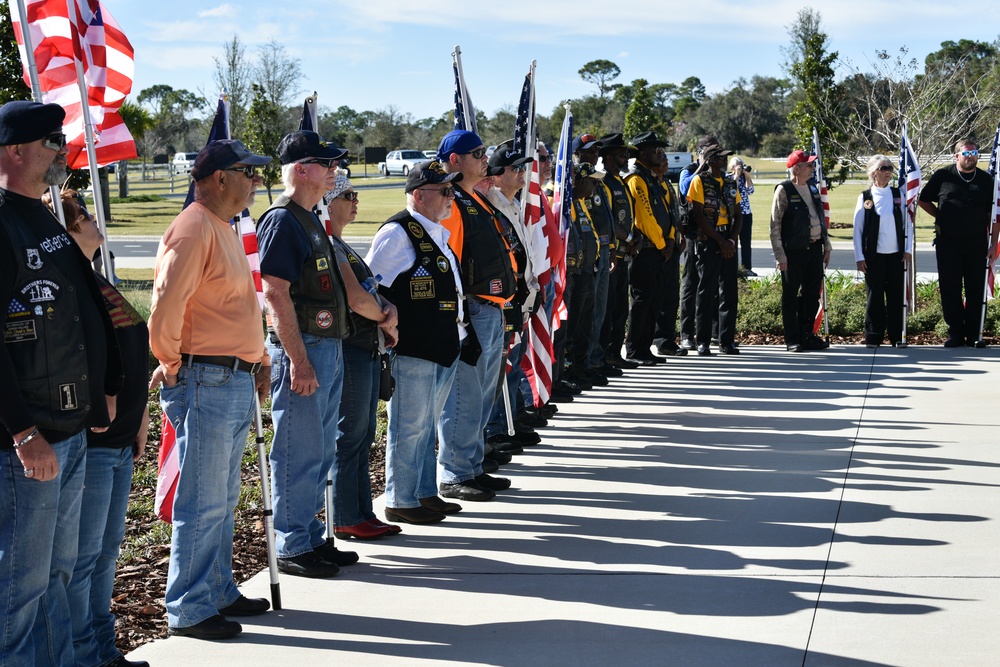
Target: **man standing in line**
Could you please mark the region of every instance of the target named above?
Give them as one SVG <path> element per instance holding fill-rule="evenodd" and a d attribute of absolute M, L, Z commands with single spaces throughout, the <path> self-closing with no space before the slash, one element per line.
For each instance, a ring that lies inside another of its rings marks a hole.
<path fill-rule="evenodd" d="M 830 344 L 813 333 L 812 326 L 818 309 L 824 269 L 829 263 L 832 248 L 824 220 L 822 203 L 817 185 L 809 182 L 814 172 L 816 156 L 811 156 L 799 149 L 789 155 L 786 165 L 790 171 L 790 179 L 784 181 L 775 188 L 770 223 L 770 237 L 777 267 L 782 277 L 782 317 L 787 350 L 794 352 L 826 349 Z"/>
<path fill-rule="evenodd" d="M 739 207 L 740 197 L 736 184 L 725 172 L 726 159 L 732 152 L 715 145 L 705 149 L 704 158 L 710 169 L 692 178 L 688 191 L 688 199 L 691 204 L 691 215 L 697 227 L 695 258 L 698 274 L 698 285 L 695 310 L 697 352 L 699 356 L 709 356 L 713 322 L 718 319 L 719 353 L 730 355 L 740 353 L 734 344 L 737 310 L 737 270 L 736 247 L 743 215 Z"/>
<path fill-rule="evenodd" d="M 271 158 L 250 154 L 239 140 L 216 140 L 200 151 L 193 168 L 194 201 L 175 218 L 161 240 L 157 254 L 149 325 L 151 350 L 160 363 L 152 376 L 150 386 L 160 385 L 163 414 L 175 427 L 180 466 L 173 507 L 173 530 L 165 596 L 170 634 L 207 639 L 226 639 L 242 632 L 240 624 L 225 617 L 263 614 L 270 606 L 266 599 L 248 599 L 238 591 L 232 575 L 234 512 L 239 496 L 242 455 L 255 409 L 253 392 L 266 393 L 270 370 L 265 352 L 260 307 L 242 243 L 230 224 L 230 219 L 252 204 L 255 189 L 261 182 L 255 167 L 269 163 Z"/>
<path fill-rule="evenodd" d="M 447 174 L 437 160 L 418 163 L 409 173 L 405 187 L 407 208 L 391 217 L 376 233 L 365 261 L 373 273 L 382 276 L 380 291 L 397 309 L 399 334 L 394 363 L 395 390 L 389 402 L 386 454 L 385 516 L 388 520 L 419 524 L 435 523 L 462 509 L 459 504 L 447 502 L 437 496 L 435 446 L 438 425 L 450 393 L 467 333 L 462 280 L 455 256 L 448 244 L 449 232 L 439 222 L 452 212 L 453 184 L 463 178 L 461 173 Z M 470 340 L 468 362 L 475 363 L 475 347 Z"/>
<path fill-rule="evenodd" d="M 501 366 L 504 325 L 503 307 L 514 298 L 516 289 L 516 267 L 507 244 L 501 234 L 501 224 L 491 204 L 473 188 L 487 176 L 487 161 L 482 141 L 475 133 L 464 130 L 454 130 L 443 137 L 437 156 L 448 174 L 462 174 L 461 186 L 456 186 L 450 214 L 440 222 L 451 233 L 448 242 L 462 268 L 463 285 L 469 316 L 482 353 L 473 365 L 459 360 L 454 382 L 443 412 L 440 428 L 439 462 L 441 469 L 440 493 L 443 497 L 474 501 L 487 501 L 495 497 L 495 492 L 510 487 L 509 479 L 487 475 L 482 469 L 485 447 L 484 430 L 494 402 Z"/>
<path fill-rule="evenodd" d="M 678 188 L 680 196 L 679 208 L 681 212 L 681 222 L 686 240 L 682 261 L 683 267 L 680 294 L 680 348 L 688 350 L 696 350 L 695 338 L 695 305 L 698 286 L 698 278 L 695 255 L 697 236 L 697 227 L 691 218 L 690 207 L 687 197 L 690 184 L 694 176 L 708 170 L 708 166 L 704 159 L 704 152 L 709 146 L 718 145 L 718 140 L 713 135 L 707 135 L 698 140 L 695 146 L 699 160 L 690 164 L 683 169 L 679 176 Z"/>
<path fill-rule="evenodd" d="M 344 370 L 342 340 L 353 333 L 343 278 L 330 240 L 313 209 L 335 182 L 338 161 L 347 151 L 327 143 L 315 132 L 298 130 L 285 136 L 277 148 L 285 189 L 261 218 L 258 230 L 262 279 L 268 314 L 268 345 L 273 371 L 271 380 L 274 435 L 270 456 L 278 570 L 289 574 L 320 579 L 338 574 L 340 567 L 358 561 L 357 553 L 338 551 L 317 515 L 323 505 L 325 486 L 335 458 Z"/>
<path fill-rule="evenodd" d="M 81 498 L 85 473 L 86 427 L 104 431 L 116 414 L 114 397 L 121 387 L 121 361 L 112 324 L 91 267 L 40 198 L 49 185 L 59 185 L 66 177 L 66 139 L 61 127 L 66 114 L 59 105 L 14 100 L 0 107 L 0 324 L 4 334 L 0 355 L 0 449 L 0 664 L 22 665 L 75 664 L 67 589 L 76 562 Z"/>
<path fill-rule="evenodd" d="M 680 276 L 679 272 L 680 258 L 686 247 L 685 238 L 679 222 L 680 218 L 680 202 L 667 176 L 668 162 L 663 148 L 659 148 L 656 153 L 660 163 L 653 171 L 664 195 L 676 241 L 675 250 L 662 268 L 663 275 L 664 295 L 659 313 L 656 318 L 653 341 L 658 354 L 664 356 L 686 356 L 688 351 L 677 344 L 677 326 L 680 297 Z"/>
<path fill-rule="evenodd" d="M 955 145 L 955 164 L 936 170 L 920 193 L 918 205 L 935 219 L 935 245 L 943 316 L 950 330 L 944 347 L 975 346 L 979 336 L 986 264 L 986 258 L 995 256 L 1000 225 L 990 219 L 992 211 L 993 179 L 984 171 L 977 168 L 979 153 L 977 144 L 970 140 L 962 140 Z M 992 223 L 989 239 L 986 234 Z"/>

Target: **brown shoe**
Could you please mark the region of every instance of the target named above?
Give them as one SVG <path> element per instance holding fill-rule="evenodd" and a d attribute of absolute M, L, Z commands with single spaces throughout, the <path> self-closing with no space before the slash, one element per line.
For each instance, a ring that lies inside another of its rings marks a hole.
<path fill-rule="evenodd" d="M 387 508 L 385 510 L 385 516 L 388 521 L 395 521 L 416 524 L 428 524 L 442 521 L 446 516 L 439 512 L 433 511 L 425 507 L 407 508 Z"/>
<path fill-rule="evenodd" d="M 437 495 L 420 499 L 419 501 L 423 507 L 442 514 L 453 514 L 461 511 L 462 506 L 457 503 L 446 502 Z"/>

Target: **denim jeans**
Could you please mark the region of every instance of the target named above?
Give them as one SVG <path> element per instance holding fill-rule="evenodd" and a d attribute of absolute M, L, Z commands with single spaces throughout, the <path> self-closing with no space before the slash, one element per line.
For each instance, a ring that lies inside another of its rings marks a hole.
<path fill-rule="evenodd" d="M 121 655 L 115 644 L 115 617 L 109 610 L 114 585 L 116 564 L 126 525 L 126 514 L 133 470 L 133 452 L 131 447 L 121 448 L 89 447 L 87 453 L 87 465 L 81 506 L 78 556 L 70 585 L 67 591 L 72 620 L 73 641 L 77 667 L 100 667 L 113 661 Z"/>
<path fill-rule="evenodd" d="M 14 450 L 0 452 L 0 665 L 15 667 L 74 664 L 69 607 L 66 593 L 76 559 L 80 513 L 80 504 L 86 465 L 86 435 L 82 432 L 52 445 L 58 460 L 60 474 L 54 479 L 43 483 L 24 477 L 24 468 Z"/>
<path fill-rule="evenodd" d="M 601 245 L 600 252 L 594 279 L 594 299 L 593 320 L 591 324 L 588 364 L 589 368 L 599 368 L 605 365 L 605 350 L 602 344 L 602 332 L 608 304 L 608 295 L 610 276 L 610 248 L 605 245 Z"/>
<path fill-rule="evenodd" d="M 346 343 L 343 347 L 344 370 L 343 387 L 340 405 L 340 429 L 336 447 L 334 474 L 334 525 L 339 526 L 353 526 L 375 516 L 372 510 L 369 462 L 370 447 L 374 440 L 376 431 L 380 381 L 380 362 L 377 354 Z"/>
<path fill-rule="evenodd" d="M 335 463 L 339 417 L 344 371 L 342 340 L 301 333 L 309 361 L 315 371 L 319 386 L 312 395 L 302 396 L 291 391 L 291 363 L 282 346 L 268 343 L 272 366 L 271 388 L 274 435 L 270 454 L 276 551 L 279 558 L 290 558 L 310 552 L 325 542 L 325 525 L 316 517 L 324 504 L 327 477 Z"/>
<path fill-rule="evenodd" d="M 414 508 L 420 506 L 419 499 L 437 495 L 435 460 L 436 425 L 450 393 L 458 364 L 457 358 L 450 366 L 444 367 L 434 362 L 410 356 L 396 355 L 394 361 L 395 392 L 388 404 L 388 427 L 387 432 L 385 504 L 387 508 Z"/>
<path fill-rule="evenodd" d="M 240 493 L 241 461 L 254 412 L 254 379 L 250 373 L 208 364 L 181 365 L 175 387 L 161 387 L 161 408 L 176 429 L 179 471 L 173 506 L 173 524 L 165 599 L 169 626 L 175 628 L 195 625 L 217 614 L 218 610 L 235 602 L 239 595 L 232 573 L 234 512 Z"/>
<path fill-rule="evenodd" d="M 460 360 L 457 365 L 454 382 L 444 407 L 439 426 L 439 446 L 438 461 L 441 466 L 441 483 L 456 483 L 469 480 L 481 474 L 484 454 L 484 430 L 493 406 L 500 369 L 503 339 L 503 316 L 500 308 L 470 299 L 466 305 L 483 353 L 474 367 Z"/>

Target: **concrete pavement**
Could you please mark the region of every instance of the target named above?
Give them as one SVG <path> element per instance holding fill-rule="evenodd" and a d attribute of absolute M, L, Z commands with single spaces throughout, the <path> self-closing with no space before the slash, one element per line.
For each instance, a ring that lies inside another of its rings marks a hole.
<path fill-rule="evenodd" d="M 224 643 L 172 638 L 145 645 L 128 656 L 158 665 L 681 665 L 842 666 L 994 665 L 1000 652 L 1000 636 L 993 634 L 1000 609 L 1000 501 L 1000 422 L 995 399 L 1000 349 L 888 348 L 836 347 L 819 353 L 791 354 L 777 347 L 744 347 L 740 357 L 674 358 L 655 368 L 632 371 L 566 405 L 542 432 L 543 441 L 500 470 L 513 480 L 513 488 L 490 503 L 463 503 L 465 510 L 432 527 L 404 526 L 403 534 L 371 543 L 337 542 L 362 554 L 361 562 L 330 581 L 281 577 L 282 610 L 243 620 L 244 634 Z M 242 586 L 249 596 L 268 596 L 266 571 Z"/>

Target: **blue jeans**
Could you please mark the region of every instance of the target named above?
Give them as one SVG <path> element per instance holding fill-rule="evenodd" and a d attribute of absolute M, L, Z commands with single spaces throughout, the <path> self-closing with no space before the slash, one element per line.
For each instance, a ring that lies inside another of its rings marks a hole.
<path fill-rule="evenodd" d="M 436 424 L 443 411 L 452 386 L 458 364 L 457 358 L 448 368 L 427 360 L 396 354 L 394 361 L 395 392 L 388 404 L 388 428 L 387 432 L 385 504 L 387 508 L 414 508 L 420 506 L 419 499 L 437 495 L 435 461 Z"/>
<path fill-rule="evenodd" d="M 339 526 L 352 526 L 375 517 L 372 511 L 369 455 L 376 433 L 380 380 L 380 362 L 377 354 L 346 343 L 343 347 L 344 370 L 343 387 L 340 406 L 340 433 L 337 441 L 334 471 L 335 492 L 334 511 L 334 525 Z"/>
<path fill-rule="evenodd" d="M 472 324 L 478 337 L 482 352 L 475 367 L 459 360 L 454 383 L 445 405 L 439 426 L 439 446 L 438 461 L 441 466 L 441 483 L 456 483 L 472 479 L 482 473 L 482 463 L 484 455 L 484 430 L 494 403 L 501 362 L 503 338 L 503 316 L 500 308 L 470 299 L 467 304 Z"/>
<path fill-rule="evenodd" d="M 90 447 L 87 452 L 87 465 L 81 506 L 78 556 L 70 585 L 67 591 L 72 620 L 73 641 L 77 667 L 100 667 L 118 658 L 121 654 L 115 644 L 115 617 L 109 610 L 114 585 L 116 564 L 126 525 L 126 514 L 133 469 L 133 452 L 131 447 L 121 448 Z"/>
<path fill-rule="evenodd" d="M 268 343 L 272 364 L 271 390 L 274 437 L 270 454 L 276 551 L 279 558 L 289 558 L 308 553 L 325 542 L 325 525 L 316 516 L 323 507 L 327 477 L 335 463 L 339 417 L 344 371 L 342 340 L 301 333 L 309 361 L 315 370 L 319 388 L 309 396 L 302 396 L 291 391 L 291 363 L 282 346 Z"/>
<path fill-rule="evenodd" d="M 254 412 L 254 379 L 250 373 L 207 364 L 194 363 L 180 367 L 175 387 L 161 387 L 161 408 L 176 429 L 179 471 L 173 506 L 173 524 L 165 599 L 169 626 L 175 628 L 195 625 L 217 614 L 219 609 L 234 603 L 240 594 L 233 579 L 232 566 L 234 512 L 240 493 L 241 461 Z"/>
<path fill-rule="evenodd" d="M 605 245 L 601 245 L 597 266 L 597 271 L 594 276 L 594 308 L 590 336 L 590 346 L 588 364 L 590 368 L 599 368 L 604 366 L 606 362 L 605 350 L 601 343 L 602 331 L 607 309 L 610 277 L 610 248 Z"/>
<path fill-rule="evenodd" d="M 81 498 L 86 465 L 86 435 L 82 432 L 52 445 L 58 460 L 60 473 L 54 480 L 39 482 L 25 477 L 23 467 L 14 450 L 0 452 L 0 663 L 6 667 L 33 667 L 37 665 L 73 665 L 74 661 L 67 590 L 76 560 Z"/>

